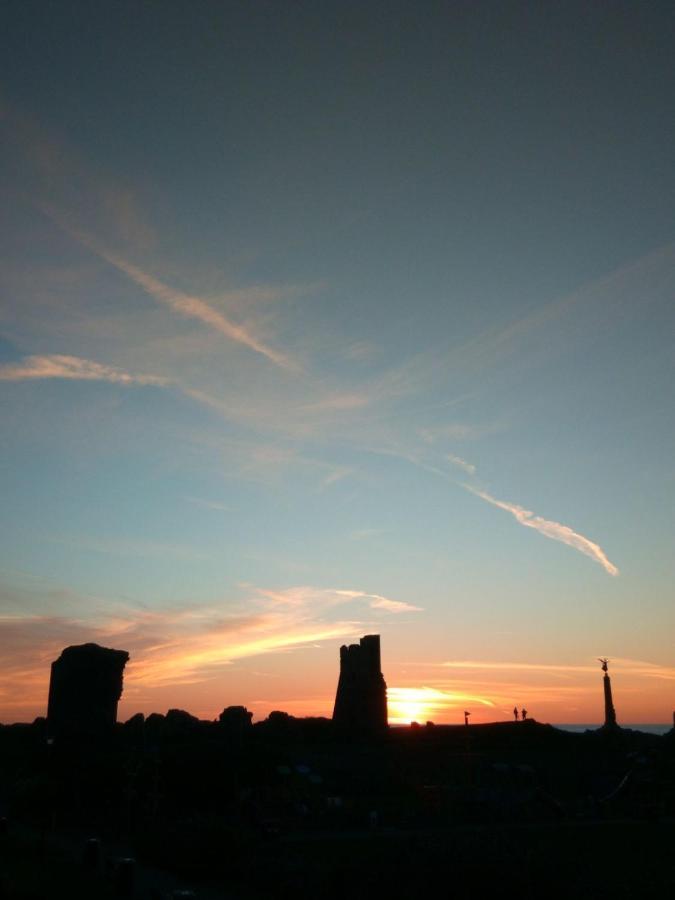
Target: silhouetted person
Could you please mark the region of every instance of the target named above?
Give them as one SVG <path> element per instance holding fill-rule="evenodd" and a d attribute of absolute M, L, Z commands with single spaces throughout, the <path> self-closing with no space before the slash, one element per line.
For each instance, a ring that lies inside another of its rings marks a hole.
<path fill-rule="evenodd" d="M 527 711 L 524 707 L 521 712 L 522 720 L 523 721 L 525 721 L 527 717 Z"/>
<path fill-rule="evenodd" d="M 465 726 L 469 726 L 469 716 L 472 714 L 468 711 L 464 711 L 464 722 Z"/>
<path fill-rule="evenodd" d="M 517 707 L 514 707 L 513 712 L 514 716 L 514 720 L 517 722 L 519 718 L 519 712 Z"/>

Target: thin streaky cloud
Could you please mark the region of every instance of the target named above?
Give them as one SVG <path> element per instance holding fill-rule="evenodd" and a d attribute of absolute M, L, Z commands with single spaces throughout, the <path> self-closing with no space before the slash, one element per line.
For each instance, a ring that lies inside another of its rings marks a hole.
<path fill-rule="evenodd" d="M 198 403 L 217 410 L 228 418 L 246 421 L 255 418 L 253 413 L 240 407 L 231 409 L 224 404 L 202 392 L 185 387 L 169 377 L 130 373 L 120 368 L 75 356 L 58 354 L 29 355 L 18 362 L 0 365 L 0 381 L 17 382 L 31 380 L 46 380 L 53 379 L 106 382 L 126 386 L 135 385 L 173 388 L 185 396 Z"/>
<path fill-rule="evenodd" d="M 453 660 L 443 662 L 437 665 L 443 668 L 455 669 L 466 672 L 474 671 L 519 671 L 548 672 L 568 674 L 583 673 L 597 674 L 599 670 L 597 663 L 592 665 L 507 662 Z M 671 681 L 675 681 L 675 667 L 637 660 L 616 657 L 611 660 L 612 669 L 619 673 Z"/>
<path fill-rule="evenodd" d="M 129 558 L 164 558 L 179 559 L 183 561 L 201 561 L 209 559 L 209 554 L 188 544 L 169 543 L 145 538 L 140 539 L 119 537 L 98 537 L 83 535 L 61 535 L 52 537 L 50 541 L 79 549 L 88 552 L 100 553 Z"/>
<path fill-rule="evenodd" d="M 589 320 L 579 316 L 573 321 L 571 314 L 583 308 L 586 316 L 591 315 L 596 327 L 607 328 L 635 306 L 637 296 L 641 297 L 641 307 L 650 302 L 644 291 L 645 282 L 650 279 L 658 283 L 657 296 L 670 285 L 675 257 L 675 243 L 669 243 L 580 286 L 577 290 L 540 307 L 502 327 L 495 328 L 478 335 L 457 348 L 455 361 L 476 370 L 492 368 L 512 357 L 529 366 L 551 365 L 552 341 L 541 345 L 538 353 L 517 353 L 522 343 L 544 328 L 556 324 L 561 335 L 563 326 L 569 329 L 589 329 Z"/>
<path fill-rule="evenodd" d="M 425 471 L 440 477 L 447 481 L 454 483 L 454 479 L 449 476 L 448 472 L 433 465 L 426 463 L 416 455 L 408 452 L 402 449 L 377 446 L 367 446 L 363 448 L 368 452 L 377 455 L 391 457 L 397 459 L 403 460 Z"/>
<path fill-rule="evenodd" d="M 110 253 L 100 253 L 104 258 L 142 288 L 154 299 L 168 306 L 182 316 L 199 320 L 231 340 L 241 344 L 264 356 L 277 365 L 287 370 L 298 371 L 298 365 L 283 354 L 273 349 L 252 334 L 250 330 L 232 322 L 220 312 L 212 307 L 200 298 L 188 295 L 170 287 L 141 269 Z"/>
<path fill-rule="evenodd" d="M 198 297 L 189 295 L 173 288 L 104 247 L 90 235 L 65 223 L 62 217 L 46 206 L 41 206 L 42 211 L 61 228 L 94 253 L 126 276 L 145 291 L 152 298 L 185 318 L 196 319 L 234 342 L 245 346 L 262 355 L 281 368 L 297 372 L 300 368 L 296 361 L 270 347 L 253 333 L 251 329 L 233 322 L 220 312 Z"/>
<path fill-rule="evenodd" d="M 634 674 L 641 676 L 666 680 L 671 681 L 675 681 L 675 667 L 637 660 L 614 657 L 611 661 L 613 669 L 629 671 Z"/>
<path fill-rule="evenodd" d="M 353 393 L 346 392 L 331 394 L 319 401 L 301 406 L 301 412 L 323 412 L 327 411 L 332 412 L 349 411 L 362 408 L 369 405 L 373 399 L 364 393 Z"/>
<path fill-rule="evenodd" d="M 370 603 L 370 607 L 374 609 L 382 609 L 395 614 L 407 612 L 422 611 L 421 607 L 401 601 L 396 601 L 383 597 L 376 597 Z"/>
<path fill-rule="evenodd" d="M 349 539 L 353 541 L 361 541 L 376 537 L 384 533 L 384 530 L 380 528 L 364 528 L 360 529 L 356 529 L 349 534 Z"/>
<path fill-rule="evenodd" d="M 530 663 L 477 661 L 458 661 L 454 660 L 441 663 L 440 667 L 463 670 L 532 671 L 575 672 L 598 672 L 598 666 L 582 665 L 548 664 Z"/>
<path fill-rule="evenodd" d="M 427 443 L 433 443 L 441 439 L 453 441 L 464 441 L 475 440 L 500 430 L 500 426 L 496 424 L 478 426 L 477 425 L 455 422 L 439 426 L 426 427 L 419 430 L 420 437 Z"/>
<path fill-rule="evenodd" d="M 116 384 L 127 385 L 135 384 L 140 385 L 166 386 L 170 383 L 168 379 L 158 376 L 129 373 L 116 367 L 106 365 L 90 360 L 68 355 L 49 354 L 25 356 L 20 362 L 0 366 L 0 381 L 19 381 L 35 379 L 60 379 L 94 381 L 103 381 Z"/>
<path fill-rule="evenodd" d="M 197 497 L 186 497 L 185 500 L 194 505 L 206 509 L 224 512 L 228 512 L 232 511 L 232 507 L 219 501 L 215 501 Z"/>
<path fill-rule="evenodd" d="M 425 685 L 424 687 L 398 686 L 389 687 L 387 691 L 388 698 L 395 703 L 416 701 L 428 704 L 438 705 L 440 707 L 448 705 L 452 706 L 464 704 L 468 701 L 473 701 L 489 707 L 496 706 L 490 699 L 472 693 L 458 692 L 451 690 L 443 690 Z"/>
<path fill-rule="evenodd" d="M 367 593 L 360 591 L 339 589 L 341 590 L 334 590 L 334 594 L 350 599 L 364 599 L 369 601 L 369 606 L 374 609 L 380 609 L 397 614 L 397 613 L 417 611 L 424 611 L 421 607 L 401 601 L 392 600 L 381 595 Z"/>
<path fill-rule="evenodd" d="M 351 467 L 344 466 L 340 467 L 338 466 L 328 473 L 328 475 L 321 481 L 321 488 L 324 489 L 353 474 L 355 470 Z"/>
<path fill-rule="evenodd" d="M 17 149 L 34 182 L 34 186 L 43 196 L 58 197 L 59 203 L 81 211 L 84 205 L 99 221 L 129 244 L 137 248 L 149 249 L 157 244 L 157 233 L 144 214 L 135 190 L 131 189 L 127 180 L 123 182 L 104 174 L 99 166 L 94 167 L 71 145 L 52 132 L 23 109 L 3 96 L 0 102 L 0 122 L 3 126 L 5 144 Z M 17 199 L 28 199 L 17 190 Z"/>
<path fill-rule="evenodd" d="M 449 463 L 462 469 L 470 475 L 474 475 L 476 472 L 476 466 L 460 457 L 449 454 L 447 454 L 446 458 Z"/>
<path fill-rule="evenodd" d="M 324 609 L 355 601 L 365 601 L 371 609 L 379 609 L 396 614 L 404 612 L 422 611 L 422 608 L 402 601 L 396 601 L 380 595 L 358 590 L 330 588 L 319 588 L 305 585 L 279 590 L 257 589 L 258 594 L 270 601 L 277 606 L 301 608 Z"/>
<path fill-rule="evenodd" d="M 604 568 L 608 574 L 616 577 L 619 573 L 619 569 L 609 560 L 600 546 L 574 531 L 570 527 L 557 522 L 545 519 L 518 505 L 498 500 L 486 492 L 474 488 L 469 485 L 463 484 L 465 489 L 496 507 L 511 513 L 519 524 L 534 529 L 547 538 L 561 542 L 577 550 L 592 559 Z"/>
<path fill-rule="evenodd" d="M 235 661 L 270 653 L 286 652 L 332 640 L 352 640 L 362 629 L 362 621 L 351 617 L 334 620 L 327 616 L 335 607 L 355 602 L 363 608 L 388 599 L 362 591 L 346 591 L 305 586 L 268 590 L 246 585 L 247 599 L 233 606 L 225 597 L 221 602 L 176 609 L 140 609 L 134 606 L 120 605 L 112 611 L 108 608 L 86 618 L 49 614 L 26 614 L 18 607 L 16 614 L 0 616 L 0 655 L 19 690 L 8 691 L 0 682 L 0 706 L 5 706 L 5 697 L 11 695 L 14 706 L 34 713 L 44 702 L 49 661 L 68 642 L 94 641 L 115 646 L 119 642 L 132 654 L 132 661 L 125 682 L 126 703 L 134 701 L 134 692 L 208 682 Z M 386 612 L 400 612 L 403 604 L 388 600 L 390 606 L 381 608 Z M 255 600 L 254 609 L 249 608 L 251 599 Z"/>

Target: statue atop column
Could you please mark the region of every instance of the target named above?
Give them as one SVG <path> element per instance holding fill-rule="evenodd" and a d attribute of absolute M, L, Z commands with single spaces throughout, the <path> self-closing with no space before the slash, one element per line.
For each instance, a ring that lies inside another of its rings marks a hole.
<path fill-rule="evenodd" d="M 602 670 L 604 674 L 603 678 L 605 713 L 604 729 L 613 729 L 617 728 L 616 714 L 613 703 L 611 681 L 608 672 L 608 664 L 609 660 L 606 658 L 599 658 Z"/>

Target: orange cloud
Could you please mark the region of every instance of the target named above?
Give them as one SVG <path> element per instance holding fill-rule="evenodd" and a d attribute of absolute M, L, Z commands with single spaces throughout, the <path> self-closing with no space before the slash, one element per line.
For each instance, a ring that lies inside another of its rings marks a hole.
<path fill-rule="evenodd" d="M 28 356 L 19 362 L 0 366 L 0 380 L 11 381 L 18 381 L 34 379 L 56 379 L 102 381 L 124 385 L 138 384 L 163 386 L 169 383 L 168 379 L 156 376 L 131 374 L 121 369 L 78 357 L 66 355 L 49 354 Z"/>
<path fill-rule="evenodd" d="M 5 720 L 44 714 L 50 663 L 66 645 L 91 641 L 128 650 L 132 656 L 125 675 L 125 699 L 129 705 L 144 697 L 149 705 L 158 689 L 191 685 L 212 685 L 203 692 L 213 695 L 213 685 L 229 665 L 246 658 L 287 651 L 325 641 L 349 640 L 362 632 L 364 608 L 383 615 L 414 610 L 409 604 L 360 591 L 339 590 L 304 586 L 273 590 L 246 586 L 248 595 L 243 601 L 177 610 L 138 610 L 120 606 L 114 611 L 90 619 L 61 616 L 8 616 L 0 618 L 0 655 L 3 659 L 3 680 L 0 689 L 0 711 Z M 347 614 L 336 618 L 335 609 L 343 607 Z"/>

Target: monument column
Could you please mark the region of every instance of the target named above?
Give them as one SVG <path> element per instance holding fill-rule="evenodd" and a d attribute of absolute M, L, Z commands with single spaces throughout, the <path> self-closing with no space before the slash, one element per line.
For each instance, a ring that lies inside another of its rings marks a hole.
<path fill-rule="evenodd" d="M 602 663 L 602 669 L 604 673 L 603 680 L 604 693 L 605 715 L 604 728 L 614 728 L 617 726 L 615 709 L 614 708 L 612 695 L 611 682 L 608 672 L 608 659 L 602 658 L 598 660 Z"/>

